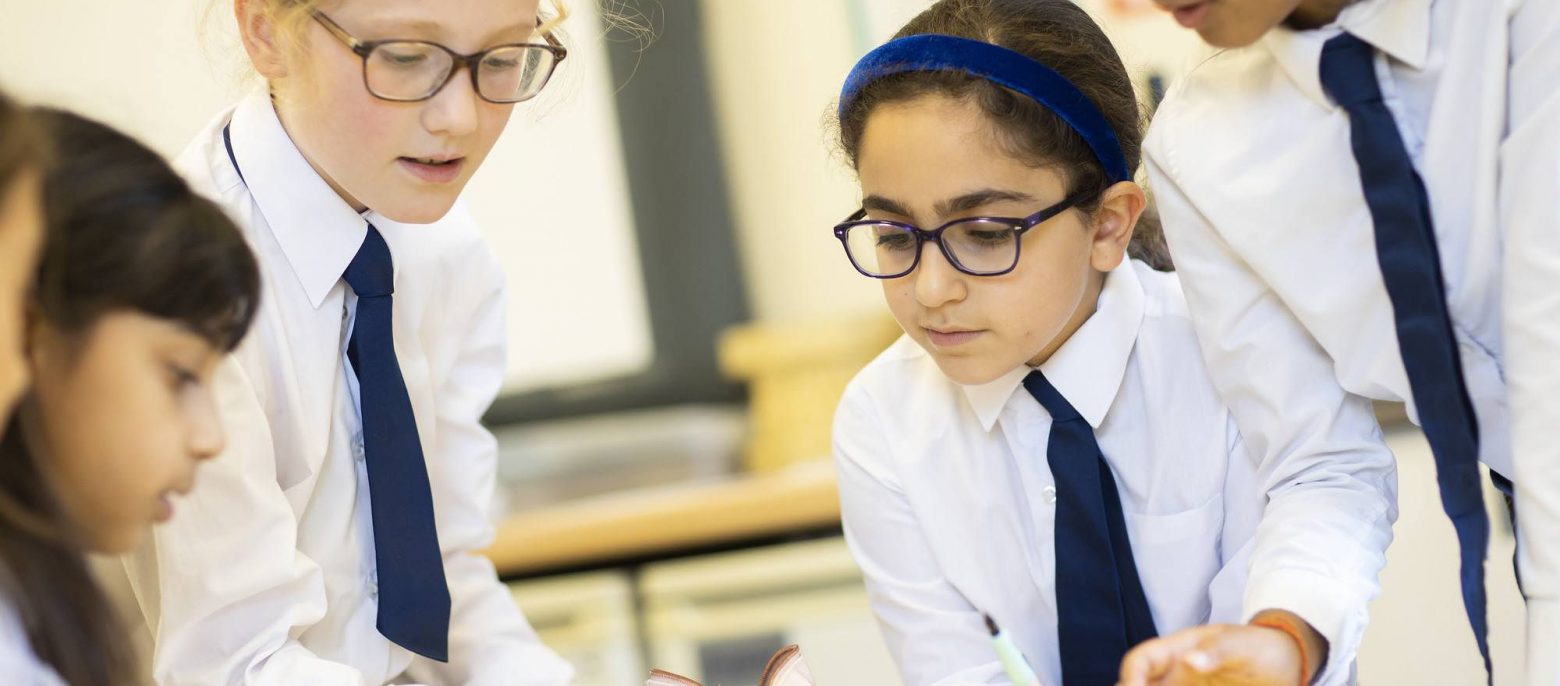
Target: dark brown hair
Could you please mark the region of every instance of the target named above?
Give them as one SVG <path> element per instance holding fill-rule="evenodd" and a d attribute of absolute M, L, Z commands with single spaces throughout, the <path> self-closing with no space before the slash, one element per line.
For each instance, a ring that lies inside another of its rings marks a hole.
<path fill-rule="evenodd" d="M 103 314 L 118 310 L 134 311 L 183 324 L 225 351 L 234 348 L 249 328 L 259 293 L 258 267 L 242 236 L 217 205 L 199 196 L 151 149 L 102 124 L 59 110 L 35 110 L 31 113 L 55 148 L 54 164 L 44 177 L 46 237 L 32 296 L 36 315 L 67 334 L 85 335 Z M 48 467 L 23 434 L 19 421 L 13 416 L 0 443 L 0 585 L 17 607 L 34 652 L 73 686 L 102 686 L 138 682 L 127 629 L 85 565 L 83 540 L 58 503 Z"/>
<path fill-rule="evenodd" d="M 1145 115 L 1136 98 L 1130 78 L 1113 45 L 1088 14 L 1070 0 L 941 0 L 908 22 L 894 38 L 926 34 L 948 35 L 982 41 L 1016 51 L 1050 67 L 1072 83 L 1099 109 L 1116 134 L 1129 169 L 1136 169 L 1140 162 Z M 905 101 L 934 93 L 976 103 L 997 129 L 999 141 L 1013 156 L 1034 165 L 1056 167 L 1066 175 L 1070 193 L 1087 191 L 1092 199 L 1083 209 L 1096 210 L 1099 193 L 1111 185 L 1108 175 L 1082 137 L 1058 116 L 1035 101 L 979 77 L 954 71 L 905 72 L 880 78 L 862 89 L 839 119 L 839 142 L 848 161 L 855 168 L 861 139 L 869 115 L 881 104 Z M 1139 219 L 1128 253 L 1161 271 L 1173 268 L 1156 215 L 1151 205 Z"/>

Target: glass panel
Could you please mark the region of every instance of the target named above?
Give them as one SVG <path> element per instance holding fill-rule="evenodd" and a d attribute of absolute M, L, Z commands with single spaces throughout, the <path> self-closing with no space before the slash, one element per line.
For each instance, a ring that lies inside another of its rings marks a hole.
<path fill-rule="evenodd" d="M 959 262 L 966 270 L 983 273 L 998 272 L 1009 269 L 1016 263 L 1018 251 L 1018 234 L 1011 223 L 973 220 L 950 225 L 942 234 L 942 240 Z"/>
<path fill-rule="evenodd" d="M 442 83 L 453 67 L 453 60 L 448 53 L 430 44 L 415 42 L 394 42 L 376 46 L 365 62 L 367 84 L 371 92 L 381 97 L 395 99 L 417 99 L 425 96 Z"/>

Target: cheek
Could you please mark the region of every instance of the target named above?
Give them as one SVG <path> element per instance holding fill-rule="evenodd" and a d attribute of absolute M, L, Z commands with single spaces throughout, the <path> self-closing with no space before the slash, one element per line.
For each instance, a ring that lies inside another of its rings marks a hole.
<path fill-rule="evenodd" d="M 180 452 L 177 408 L 162 381 L 149 371 L 124 365 L 98 373 L 84 365 L 68 382 L 40 382 L 39 393 L 45 429 L 59 481 L 62 499 L 73 518 L 102 549 L 121 546 L 151 523 L 157 497 L 167 485 Z"/>
<path fill-rule="evenodd" d="M 319 65 L 287 93 L 299 99 L 291 109 L 295 120 L 286 122 L 295 136 L 305 130 L 310 150 L 316 160 L 328 160 L 328 173 L 339 179 L 360 176 L 368 166 L 385 162 L 400 154 L 390 152 L 398 142 L 406 138 L 406 129 L 417 126 L 416 107 L 383 101 L 371 95 L 363 84 L 361 66 L 355 57 L 350 62 L 335 60 Z"/>
<path fill-rule="evenodd" d="M 1088 282 L 1089 270 L 1086 241 L 1080 240 L 1075 243 L 1057 241 L 1045 248 L 1026 252 L 1011 279 L 990 285 L 989 300 L 992 304 L 988 309 L 1017 348 L 1014 353 L 1024 356 L 1026 360 L 1039 353 L 1064 327 L 1076 310 Z"/>
<path fill-rule="evenodd" d="M 887 280 L 880 280 L 886 302 L 892 315 L 905 331 L 913 336 L 918 336 L 917 319 L 920 307 L 915 297 L 913 276 Z"/>

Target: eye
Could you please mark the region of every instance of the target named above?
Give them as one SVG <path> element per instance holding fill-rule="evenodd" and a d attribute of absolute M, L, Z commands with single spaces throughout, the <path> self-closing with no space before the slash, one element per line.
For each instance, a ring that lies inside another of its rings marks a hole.
<path fill-rule="evenodd" d="M 391 67 L 404 68 L 417 68 L 430 60 L 430 53 L 428 49 L 420 46 L 404 45 L 385 45 L 377 47 L 374 57 Z"/>
<path fill-rule="evenodd" d="M 905 249 L 909 248 L 913 245 L 914 241 L 913 237 L 907 232 L 891 228 L 885 228 L 879 230 L 876 243 L 880 248 L 891 249 Z"/>
<path fill-rule="evenodd" d="M 968 238 L 974 241 L 984 243 L 1000 243 L 1005 242 L 1011 239 L 1013 235 L 1013 231 L 1009 229 L 1001 229 L 997 230 L 972 230 L 967 233 Z"/>
<path fill-rule="evenodd" d="M 521 64 L 518 59 L 489 56 L 483 60 L 483 66 L 490 69 L 499 70 L 510 70 L 517 69 Z"/>
<path fill-rule="evenodd" d="M 175 364 L 169 364 L 167 366 L 172 387 L 181 391 L 188 388 L 199 386 L 202 380 L 198 374 L 179 365 Z"/>

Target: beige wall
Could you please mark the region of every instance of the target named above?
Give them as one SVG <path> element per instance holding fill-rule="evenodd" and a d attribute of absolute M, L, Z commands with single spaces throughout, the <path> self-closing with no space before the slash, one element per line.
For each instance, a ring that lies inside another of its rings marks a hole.
<path fill-rule="evenodd" d="M 858 57 L 847 3 L 836 0 L 799 0 L 792 2 L 704 0 L 706 46 L 719 128 L 742 262 L 755 319 L 768 322 L 819 319 L 884 310 L 877 285 L 853 271 L 829 229 L 855 209 L 859 197 L 852 173 L 832 152 L 832 141 L 822 126 L 847 72 Z"/>

